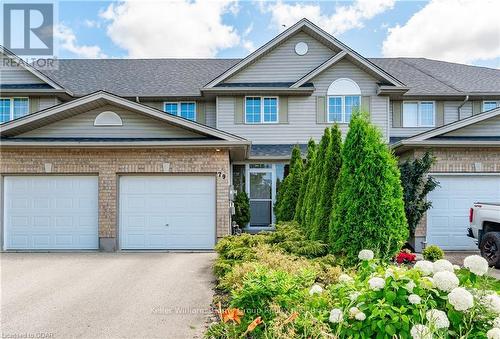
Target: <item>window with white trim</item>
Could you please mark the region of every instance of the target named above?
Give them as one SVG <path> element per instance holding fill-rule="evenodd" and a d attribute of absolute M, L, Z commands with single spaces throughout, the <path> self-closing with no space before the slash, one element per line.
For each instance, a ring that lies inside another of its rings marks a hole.
<path fill-rule="evenodd" d="M 489 100 L 487 101 L 483 101 L 483 103 L 482 112 L 483 112 L 500 107 L 500 101 L 493 101 Z"/>
<path fill-rule="evenodd" d="M 245 97 L 245 122 L 248 124 L 271 123 L 277 123 L 279 118 L 279 101 L 278 97 L 250 96 Z"/>
<path fill-rule="evenodd" d="M 185 118 L 186 119 L 194 121 L 196 120 L 196 102 L 164 102 L 164 111 L 167 113 Z"/>
<path fill-rule="evenodd" d="M 29 113 L 29 99 L 24 97 L 16 97 L 8 98 L 2 97 L 4 98 L 0 98 L 0 123 L 6 122 L 26 115 Z"/>
<path fill-rule="evenodd" d="M 354 112 L 360 109 L 361 101 L 361 91 L 357 83 L 350 79 L 346 78 L 341 78 L 334 81 L 329 87 L 327 93 L 327 122 L 349 123 Z"/>
<path fill-rule="evenodd" d="M 403 110 L 402 114 L 403 122 L 403 127 L 435 127 L 435 103 L 432 101 L 404 101 L 403 104 Z"/>

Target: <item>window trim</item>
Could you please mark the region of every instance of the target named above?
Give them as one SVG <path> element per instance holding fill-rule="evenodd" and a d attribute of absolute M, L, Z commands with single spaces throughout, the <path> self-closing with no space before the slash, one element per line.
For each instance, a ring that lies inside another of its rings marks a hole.
<path fill-rule="evenodd" d="M 253 125 L 266 124 L 278 124 L 279 122 L 279 117 L 280 113 L 279 108 L 279 96 L 266 96 L 252 95 L 248 95 L 244 97 L 244 108 L 245 124 Z M 260 116 L 261 120 L 260 122 L 248 122 L 247 119 L 247 107 L 246 102 L 247 98 L 260 98 L 261 100 Z M 277 112 L 276 117 L 276 121 L 265 121 L 264 118 L 264 99 L 270 99 L 268 98 L 275 99 L 276 99 L 276 106 Z"/>
<path fill-rule="evenodd" d="M 14 120 L 14 99 L 27 99 L 27 106 L 28 110 L 26 114 L 15 119 L 18 119 L 30 114 L 30 98 L 28 97 L 21 97 L 17 96 L 15 97 L 0 97 L 0 99 L 9 99 L 10 103 L 9 120 L 1 122 L 0 120 L 0 124 Z"/>
<path fill-rule="evenodd" d="M 406 100 L 402 102 L 401 113 L 402 127 L 405 128 L 432 128 L 436 127 L 436 101 L 432 100 Z M 405 126 L 404 111 L 404 107 L 405 103 L 416 103 L 417 105 L 417 126 Z M 433 118 L 432 125 L 422 125 L 421 122 L 421 116 L 420 107 L 422 103 L 432 103 L 433 105 Z"/>
<path fill-rule="evenodd" d="M 327 123 L 331 123 L 348 124 L 350 123 L 350 121 L 346 121 L 345 102 L 345 97 L 358 97 L 359 99 L 359 108 L 361 108 L 362 100 L 362 96 L 359 94 L 353 94 L 351 95 L 327 95 L 327 102 L 326 115 L 327 115 L 326 119 Z M 330 120 L 330 114 L 329 110 L 330 104 L 329 99 L 332 98 L 337 98 L 340 97 L 341 99 L 341 113 L 342 117 L 341 121 Z M 352 118 L 352 114 L 351 112 L 351 116 Z"/>
<path fill-rule="evenodd" d="M 485 112 L 486 111 L 485 108 L 485 103 L 492 103 L 492 102 L 496 103 L 496 108 L 499 108 L 500 106 L 500 100 L 483 100 L 482 103 L 481 108 L 481 112 Z"/>
<path fill-rule="evenodd" d="M 197 102 L 195 101 L 164 101 L 163 104 L 163 110 L 165 113 L 180 117 L 190 121 L 197 121 Z M 194 119 L 192 120 L 181 116 L 181 104 L 187 104 L 185 103 L 190 103 L 194 104 Z M 176 115 L 167 112 L 166 109 L 166 105 L 169 104 L 176 104 L 177 106 L 177 114 L 174 114 Z"/>

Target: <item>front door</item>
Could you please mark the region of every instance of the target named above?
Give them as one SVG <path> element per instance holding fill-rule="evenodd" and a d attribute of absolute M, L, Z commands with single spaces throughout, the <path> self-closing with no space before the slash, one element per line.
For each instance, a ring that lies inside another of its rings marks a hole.
<path fill-rule="evenodd" d="M 275 188 L 274 187 L 275 184 L 273 179 L 274 175 L 272 166 L 267 167 L 263 166 L 255 168 L 250 164 L 249 173 L 247 178 L 248 182 L 250 205 L 250 227 L 269 227 L 273 222 L 273 205 Z"/>

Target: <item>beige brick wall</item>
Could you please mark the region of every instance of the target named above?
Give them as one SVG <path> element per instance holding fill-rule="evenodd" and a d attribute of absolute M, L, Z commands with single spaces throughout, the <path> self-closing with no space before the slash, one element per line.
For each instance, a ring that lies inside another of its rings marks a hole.
<path fill-rule="evenodd" d="M 118 229 L 117 220 L 117 192 L 119 175 L 134 174 L 165 174 L 163 163 L 169 163 L 169 174 L 196 173 L 211 174 L 216 176 L 216 195 L 217 237 L 221 237 L 229 233 L 230 218 L 229 209 L 229 177 L 230 169 L 229 154 L 227 150 L 216 151 L 209 149 L 129 149 L 125 150 L 115 149 L 2 149 L 0 153 L 0 174 L 46 174 L 45 169 L 46 162 L 52 164 L 52 174 L 94 174 L 99 176 L 99 238 L 116 238 Z M 225 176 L 217 175 L 222 172 Z"/>
<path fill-rule="evenodd" d="M 432 150 L 433 155 L 436 157 L 436 161 L 430 171 L 434 173 L 500 173 L 500 148 L 474 148 L 437 148 Z M 424 216 L 421 221 L 415 235 L 425 237 L 426 233 L 426 216 Z M 422 157 L 425 152 L 425 149 L 418 149 L 414 151 L 404 154 L 404 158 L 415 158 Z"/>

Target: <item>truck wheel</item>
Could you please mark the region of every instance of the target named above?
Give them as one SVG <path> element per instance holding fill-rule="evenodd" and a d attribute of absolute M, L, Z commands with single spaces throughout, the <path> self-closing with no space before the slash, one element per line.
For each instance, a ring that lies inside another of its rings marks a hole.
<path fill-rule="evenodd" d="M 495 266 L 496 268 L 500 268 L 500 233 L 494 232 L 487 232 L 482 238 L 480 246 L 481 255 L 487 260 L 490 266 Z"/>

